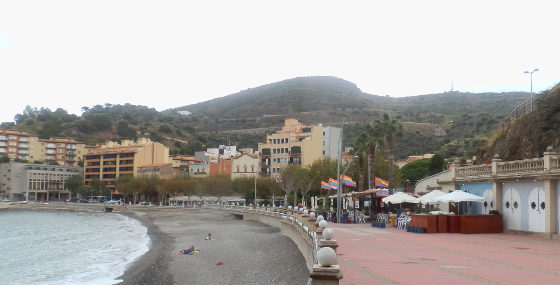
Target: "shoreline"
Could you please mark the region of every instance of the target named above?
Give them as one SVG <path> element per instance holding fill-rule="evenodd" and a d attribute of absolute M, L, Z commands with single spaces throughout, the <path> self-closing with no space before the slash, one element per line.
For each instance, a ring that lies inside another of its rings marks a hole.
<path fill-rule="evenodd" d="M 123 215 L 138 221 L 147 228 L 147 233 L 150 239 L 150 247 L 148 251 L 127 266 L 123 274 L 115 279 L 118 285 L 141 284 L 154 284 L 158 285 L 181 284 L 307 284 L 309 273 L 304 259 L 296 245 L 290 238 L 280 235 L 280 230 L 258 222 L 239 220 L 230 215 L 218 213 L 202 208 L 170 208 L 126 206 L 114 209 L 113 213 Z M 28 204 L 6 207 L 0 206 L 0 210 L 9 209 L 20 210 L 61 210 L 83 212 L 104 212 L 104 206 L 93 204 L 69 204 L 58 203 L 49 205 Z M 201 251 L 194 255 L 184 255 L 177 252 L 191 246 Z M 209 232 L 213 234 L 214 240 L 205 240 Z"/>

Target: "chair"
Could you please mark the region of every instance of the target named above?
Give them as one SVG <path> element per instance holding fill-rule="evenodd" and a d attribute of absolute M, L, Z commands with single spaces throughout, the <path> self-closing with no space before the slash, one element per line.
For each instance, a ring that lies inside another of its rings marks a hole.
<path fill-rule="evenodd" d="M 397 228 L 400 229 L 405 229 L 406 227 L 408 216 L 406 213 L 401 213 L 399 217 L 397 219 Z"/>

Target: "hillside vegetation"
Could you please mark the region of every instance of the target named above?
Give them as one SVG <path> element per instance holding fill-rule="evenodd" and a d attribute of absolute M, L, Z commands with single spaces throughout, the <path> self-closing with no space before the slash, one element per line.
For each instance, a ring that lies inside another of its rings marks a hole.
<path fill-rule="evenodd" d="M 480 150 L 480 155 L 484 161 L 490 161 L 497 153 L 503 160 L 515 160 L 542 157 L 548 146 L 552 146 L 555 151 L 560 151 L 560 83 L 550 90 L 541 93 L 536 98 L 534 111 L 515 121 L 507 128 L 501 129 L 493 133 L 488 143 L 488 145 Z"/>
<path fill-rule="evenodd" d="M 101 143 L 107 140 L 118 140 L 141 137 L 148 137 L 169 146 L 172 154 L 193 154 L 194 151 L 225 144 L 256 148 L 258 142 L 264 142 L 266 134 L 280 129 L 285 118 L 298 118 L 302 123 L 340 126 L 344 120 L 344 141 L 346 146 L 362 128 L 364 123 L 378 119 L 385 113 L 395 116 L 400 116 L 406 128 L 405 136 L 396 139 L 395 155 L 398 160 L 410 155 L 439 152 L 445 157 L 474 155 L 481 145 L 485 145 L 488 135 L 496 129 L 498 123 L 517 105 L 530 96 L 526 92 L 492 93 L 468 93 L 450 92 L 400 98 L 373 95 L 364 93 L 353 83 L 334 77 L 301 77 L 252 88 L 230 95 L 200 103 L 176 108 L 160 112 L 146 106 L 105 104 L 83 109 L 82 116 L 71 115 L 61 108 L 54 111 L 44 108 L 39 109 L 28 107 L 20 114 L 16 115 L 16 123 L 3 123 L 1 127 L 23 130 L 38 135 L 42 138 L 68 136 L 89 144 Z M 192 115 L 178 115 L 179 110 L 191 111 Z"/>

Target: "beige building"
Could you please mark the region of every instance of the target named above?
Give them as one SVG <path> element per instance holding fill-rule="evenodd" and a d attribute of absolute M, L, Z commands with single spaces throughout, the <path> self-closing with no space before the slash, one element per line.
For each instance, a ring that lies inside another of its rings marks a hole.
<path fill-rule="evenodd" d="M 25 132 L 16 130 L 12 130 L 0 129 L 0 156 L 4 156 L 8 157 L 12 161 L 17 159 L 22 160 L 32 161 L 37 160 L 41 150 L 37 148 L 38 144 L 38 137 Z"/>
<path fill-rule="evenodd" d="M 258 156 L 247 153 L 242 154 L 232 158 L 232 167 L 231 171 L 232 171 L 231 177 L 234 179 L 241 177 L 255 177 L 258 175 L 259 161 Z"/>
<path fill-rule="evenodd" d="M 115 142 L 108 142 L 93 149 L 84 156 L 84 181 L 86 185 L 89 185 L 93 179 L 98 179 L 102 181 L 105 186 L 113 191 L 115 187 L 115 182 L 118 177 L 122 175 L 138 176 L 138 171 L 139 167 L 148 166 L 170 164 L 169 157 L 169 149 L 162 144 L 143 138 L 141 138 L 136 141 L 126 140 L 119 144 Z"/>
<path fill-rule="evenodd" d="M 85 144 L 77 141 L 72 138 L 60 138 L 40 139 L 36 136 L 17 130 L 0 130 L 0 156 L 8 156 L 12 162 L 17 159 L 30 162 L 39 161 L 55 161 L 58 165 L 67 166 L 76 166 L 85 152 Z"/>
<path fill-rule="evenodd" d="M 54 137 L 56 138 L 44 139 L 39 139 L 39 143 L 35 146 L 34 153 L 39 154 L 35 160 L 44 161 L 55 161 L 59 165 L 66 165 L 73 166 L 77 165 L 80 160 L 83 160 L 83 156 L 86 152 L 85 148 L 85 144 L 77 141 L 72 138 Z"/>
<path fill-rule="evenodd" d="M 70 192 L 65 182 L 69 177 L 82 174 L 82 169 L 74 166 L 67 166 L 36 164 L 11 162 L 9 163 L 0 163 L 0 198 L 12 201 L 22 201 L 27 199 L 30 201 L 64 201 L 70 197 Z"/>
<path fill-rule="evenodd" d="M 339 149 L 338 142 L 340 134 L 340 129 L 333 127 L 324 127 L 320 124 L 311 126 L 301 124 L 297 119 L 286 119 L 285 124 L 280 131 L 273 134 L 267 135 L 266 143 L 259 143 L 258 148 L 261 159 L 260 163 L 262 175 L 275 175 L 290 164 L 295 164 L 304 166 L 309 165 L 315 161 L 324 157 L 331 157 L 336 158 L 336 153 L 331 150 L 335 149 Z"/>

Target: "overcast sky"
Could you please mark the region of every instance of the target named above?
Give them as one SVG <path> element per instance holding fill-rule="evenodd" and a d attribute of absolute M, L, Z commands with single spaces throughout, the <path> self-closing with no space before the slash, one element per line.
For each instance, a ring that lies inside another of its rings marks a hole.
<path fill-rule="evenodd" d="M 523 71 L 539 68 L 533 75 L 533 88 L 535 92 L 548 89 L 560 81 L 560 41 L 558 37 L 558 4 L 553 1 L 372 1 L 290 1 L 240 0 L 212 1 L 74 0 L 8 0 L 0 2 L 0 121 L 10 121 L 28 105 L 35 107 L 62 108 L 70 113 L 81 115 L 81 106 L 128 103 L 153 107 L 160 111 L 228 95 L 245 89 L 300 76 L 335 76 L 355 83 L 362 91 L 372 94 L 397 97 L 436 93 L 450 90 L 453 82 L 454 90 L 476 92 L 530 91 L 530 76 Z"/>

